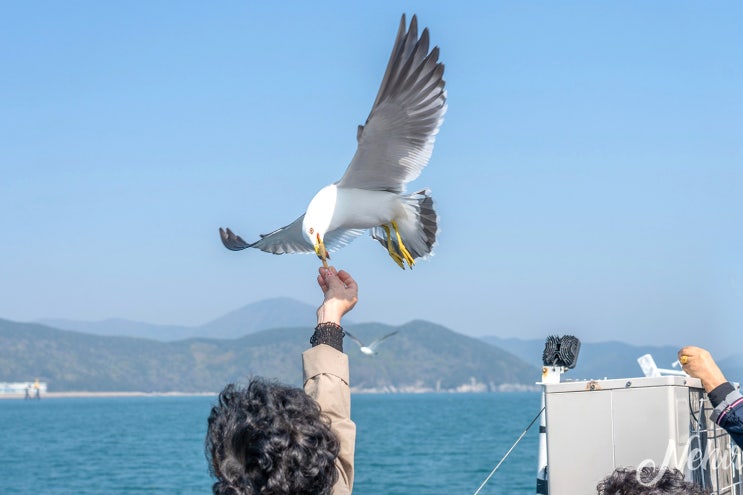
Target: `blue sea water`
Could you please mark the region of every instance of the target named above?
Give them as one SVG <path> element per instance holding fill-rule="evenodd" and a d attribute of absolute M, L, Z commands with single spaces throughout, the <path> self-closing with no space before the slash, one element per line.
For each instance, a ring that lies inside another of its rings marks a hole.
<path fill-rule="evenodd" d="M 22 495 L 55 494 L 209 494 L 212 490 L 203 450 L 207 416 L 216 397 L 184 397 L 83 398 L 0 401 L 0 493 Z M 539 393 L 492 393 L 487 394 L 353 395 L 352 416 L 357 425 L 356 474 L 355 495 L 403 495 L 472 494 L 540 409 Z M 482 491 L 482 495 L 534 493 L 538 434 L 537 422 Z"/>

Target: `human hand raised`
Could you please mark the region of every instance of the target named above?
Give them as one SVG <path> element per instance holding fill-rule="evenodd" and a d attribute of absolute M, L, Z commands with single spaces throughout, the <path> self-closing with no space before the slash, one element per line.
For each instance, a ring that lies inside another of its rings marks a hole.
<path fill-rule="evenodd" d="M 358 287 L 354 279 L 345 270 L 337 271 L 332 265 L 327 268 L 321 267 L 317 278 L 317 282 L 324 294 L 324 300 L 317 312 L 317 324 L 329 322 L 340 324 L 342 317 L 354 307 L 358 300 Z"/>
<path fill-rule="evenodd" d="M 706 391 L 709 392 L 727 381 L 723 374 L 708 351 L 702 348 L 691 346 L 686 346 L 678 351 L 678 357 L 683 370 L 689 375 L 700 379 Z"/>

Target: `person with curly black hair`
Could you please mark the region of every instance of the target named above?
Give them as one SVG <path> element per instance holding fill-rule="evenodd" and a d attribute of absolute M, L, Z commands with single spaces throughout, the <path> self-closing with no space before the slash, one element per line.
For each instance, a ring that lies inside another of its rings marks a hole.
<path fill-rule="evenodd" d="M 682 472 L 676 469 L 670 469 L 665 467 L 653 468 L 645 466 L 640 471 L 630 468 L 618 468 L 597 485 L 597 495 L 709 495 L 708 491 L 691 482 L 686 481 Z"/>
<path fill-rule="evenodd" d="M 221 495 L 350 495 L 353 487 L 355 439 L 356 428 L 350 417 L 350 397 L 348 359 L 342 348 L 344 332 L 340 325 L 342 317 L 355 306 L 358 299 L 358 285 L 346 271 L 321 267 L 317 281 L 324 294 L 324 301 L 317 311 L 318 324 L 310 340 L 312 348 L 303 353 L 304 390 L 284 385 L 261 378 L 253 378 L 245 388 L 230 383 L 222 392 L 208 419 L 206 451 L 210 472 L 217 480 L 213 486 L 213 494 Z"/>

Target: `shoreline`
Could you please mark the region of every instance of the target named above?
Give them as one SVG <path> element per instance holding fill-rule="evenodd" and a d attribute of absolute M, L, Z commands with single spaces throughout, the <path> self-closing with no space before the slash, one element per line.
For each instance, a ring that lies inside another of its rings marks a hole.
<path fill-rule="evenodd" d="M 47 392 L 37 399 L 34 395 L 26 398 L 25 394 L 0 394 L 0 401 L 7 400 L 28 400 L 32 401 L 42 399 L 83 399 L 106 398 L 147 397 L 216 397 L 219 392 L 90 392 L 79 391 L 75 392 Z M 382 388 L 371 388 L 351 389 L 351 395 L 409 395 L 432 394 L 450 395 L 467 394 L 497 394 L 507 392 L 527 393 L 540 391 L 533 387 L 521 387 L 519 388 L 510 388 L 503 390 L 463 390 L 449 389 L 437 390 L 426 388 L 417 389 L 413 388 L 397 389 L 393 390 Z"/>
<path fill-rule="evenodd" d="M 492 394 L 522 392 L 539 392 L 539 388 L 532 386 L 523 386 L 517 387 L 509 386 L 496 390 L 474 390 L 440 389 L 405 387 L 399 389 L 395 388 L 351 388 L 352 395 L 407 395 L 430 394 L 454 395 L 461 394 Z M 41 395 L 40 399 L 90 398 L 166 397 L 216 397 L 219 392 L 152 392 L 130 391 L 104 391 L 100 392 L 84 391 L 67 391 L 65 392 L 48 392 Z M 32 395 L 26 399 L 25 394 L 0 394 L 0 401 L 7 400 L 38 400 Z"/>
<path fill-rule="evenodd" d="M 147 392 L 127 391 L 123 392 L 107 391 L 101 392 L 79 391 L 69 391 L 67 392 L 48 392 L 41 395 L 40 399 L 80 398 L 95 398 L 138 397 L 178 397 L 201 396 L 217 396 L 217 392 Z M 38 400 L 32 395 L 26 399 L 25 394 L 0 394 L 0 400 Z"/>

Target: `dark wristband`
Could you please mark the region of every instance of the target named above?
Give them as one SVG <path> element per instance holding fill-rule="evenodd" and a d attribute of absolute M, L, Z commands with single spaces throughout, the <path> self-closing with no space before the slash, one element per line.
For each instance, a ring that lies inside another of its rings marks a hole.
<path fill-rule="evenodd" d="M 735 390 L 734 386 L 729 382 L 725 382 L 714 389 L 707 394 L 713 407 L 717 407 L 720 403 L 724 401 L 728 394 L 729 394 Z"/>
<path fill-rule="evenodd" d="M 345 334 L 341 326 L 331 322 L 325 322 L 317 325 L 314 333 L 310 339 L 310 343 L 314 347 L 320 344 L 325 344 L 330 346 L 343 353 L 343 338 Z"/>

